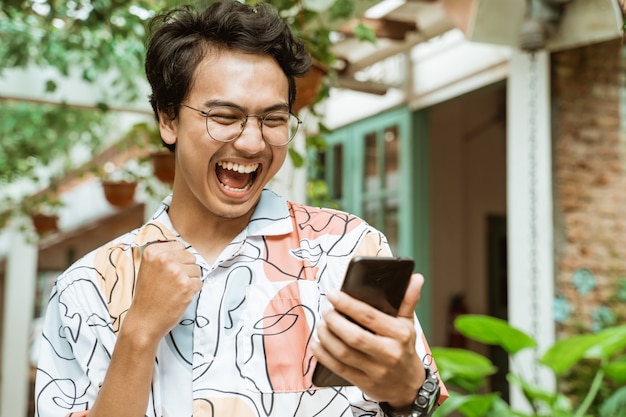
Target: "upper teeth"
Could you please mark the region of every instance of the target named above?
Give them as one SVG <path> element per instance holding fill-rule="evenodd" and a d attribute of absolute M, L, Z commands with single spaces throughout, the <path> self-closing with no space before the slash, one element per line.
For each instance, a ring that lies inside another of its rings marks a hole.
<path fill-rule="evenodd" d="M 235 171 L 241 173 L 251 173 L 257 170 L 259 163 L 245 165 L 241 164 L 238 164 L 230 162 L 218 162 L 218 166 L 219 166 L 225 169 Z"/>

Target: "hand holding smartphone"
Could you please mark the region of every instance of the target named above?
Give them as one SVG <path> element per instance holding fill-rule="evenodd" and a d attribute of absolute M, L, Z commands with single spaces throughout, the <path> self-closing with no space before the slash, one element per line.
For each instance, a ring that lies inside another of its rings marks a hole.
<path fill-rule="evenodd" d="M 355 257 L 350 261 L 341 290 L 359 300 L 365 302 L 389 315 L 397 316 L 401 304 L 414 269 L 414 262 L 411 258 L 389 257 Z M 318 362 L 313 375 L 313 383 L 317 386 L 343 386 L 352 384 L 334 373 Z"/>

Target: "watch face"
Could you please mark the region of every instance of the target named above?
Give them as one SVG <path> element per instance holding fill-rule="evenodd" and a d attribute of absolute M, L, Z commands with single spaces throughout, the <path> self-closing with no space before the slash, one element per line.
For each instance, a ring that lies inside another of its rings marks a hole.
<path fill-rule="evenodd" d="M 419 391 L 417 397 L 414 402 L 412 411 L 410 415 L 412 417 L 430 417 L 433 413 L 436 407 L 440 392 L 439 380 L 436 374 L 429 366 L 425 366 L 426 370 L 426 379 Z"/>

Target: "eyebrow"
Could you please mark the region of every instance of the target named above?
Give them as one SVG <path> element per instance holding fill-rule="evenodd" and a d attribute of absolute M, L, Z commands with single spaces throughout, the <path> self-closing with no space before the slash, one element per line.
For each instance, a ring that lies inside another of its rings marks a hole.
<path fill-rule="evenodd" d="M 240 110 L 244 113 L 248 112 L 246 108 L 235 103 L 227 100 L 214 99 L 215 100 L 209 100 L 204 102 L 203 105 L 205 108 L 218 107 L 216 106 L 228 107 L 232 107 Z M 263 108 L 261 113 L 266 113 L 274 111 L 289 111 L 288 103 L 279 103 L 268 107 Z"/>

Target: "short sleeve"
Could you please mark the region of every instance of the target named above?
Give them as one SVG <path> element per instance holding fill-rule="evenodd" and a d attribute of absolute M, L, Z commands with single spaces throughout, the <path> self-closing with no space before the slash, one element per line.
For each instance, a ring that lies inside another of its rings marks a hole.
<path fill-rule="evenodd" d="M 35 417 L 59 417 L 68 415 L 81 416 L 94 402 L 107 369 L 115 339 L 111 327 L 107 308 L 87 269 L 76 268 L 59 277 L 52 291 L 45 318 L 41 338 L 35 389 Z"/>

